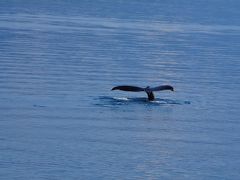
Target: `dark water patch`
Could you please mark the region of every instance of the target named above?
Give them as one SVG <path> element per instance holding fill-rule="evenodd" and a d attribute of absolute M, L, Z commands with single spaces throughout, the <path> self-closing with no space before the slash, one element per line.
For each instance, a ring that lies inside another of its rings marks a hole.
<path fill-rule="evenodd" d="M 42 105 L 34 104 L 33 107 L 38 108 L 43 108 L 48 107 L 46 105 Z"/>

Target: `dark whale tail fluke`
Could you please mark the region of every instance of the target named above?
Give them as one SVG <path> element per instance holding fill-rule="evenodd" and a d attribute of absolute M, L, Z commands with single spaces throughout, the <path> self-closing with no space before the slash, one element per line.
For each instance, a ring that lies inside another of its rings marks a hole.
<path fill-rule="evenodd" d="M 134 86 L 115 86 L 117 87 L 113 87 L 112 90 L 119 90 L 126 91 L 137 92 L 144 91 L 144 88 L 142 88 Z"/>
<path fill-rule="evenodd" d="M 148 98 L 149 101 L 153 101 L 155 98 L 153 92 L 154 91 L 158 91 L 169 90 L 174 91 L 174 88 L 172 86 L 168 85 L 164 85 L 151 88 L 148 86 L 145 88 L 143 88 L 135 86 L 129 86 L 123 85 L 125 86 L 117 86 L 112 88 L 112 90 L 120 90 L 124 91 L 137 92 L 145 91 L 147 93 L 148 97 Z"/>

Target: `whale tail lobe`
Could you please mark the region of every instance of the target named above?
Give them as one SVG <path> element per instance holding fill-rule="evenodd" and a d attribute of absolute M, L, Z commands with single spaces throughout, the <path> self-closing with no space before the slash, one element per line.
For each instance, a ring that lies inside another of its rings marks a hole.
<path fill-rule="evenodd" d="M 131 86 L 125 85 L 123 86 L 117 86 L 112 88 L 112 90 L 120 90 L 124 91 L 137 92 L 145 91 L 147 93 L 148 99 L 149 101 L 153 101 L 155 98 L 154 93 L 153 95 L 153 91 L 158 91 L 169 90 L 174 91 L 174 88 L 172 86 L 168 85 L 164 85 L 151 88 L 148 86 L 145 88 L 138 87 L 136 86 Z"/>

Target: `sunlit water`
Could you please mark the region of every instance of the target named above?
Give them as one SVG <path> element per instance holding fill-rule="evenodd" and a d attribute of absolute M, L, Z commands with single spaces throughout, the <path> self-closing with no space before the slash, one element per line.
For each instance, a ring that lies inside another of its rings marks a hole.
<path fill-rule="evenodd" d="M 0 175 L 1 179 L 110 179 L 240 179 L 240 151 L 239 94 L 240 84 L 239 80 L 240 64 L 240 14 L 238 1 L 176 1 L 113 1 L 39 1 L 11 1 L 0 1 Z M 156 86 L 168 83 L 175 87 L 175 92 L 156 92 L 156 101 L 148 102 L 145 93 L 131 93 L 116 91 L 110 91 L 112 87 L 118 85 Z"/>

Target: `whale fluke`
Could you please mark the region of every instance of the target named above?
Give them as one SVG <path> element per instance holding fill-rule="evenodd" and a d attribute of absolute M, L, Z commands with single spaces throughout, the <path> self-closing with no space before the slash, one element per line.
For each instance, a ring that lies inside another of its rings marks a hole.
<path fill-rule="evenodd" d="M 172 86 L 168 85 L 161 85 L 163 86 L 159 86 L 155 87 L 149 89 L 152 91 L 156 91 L 169 90 L 174 91 L 174 88 Z"/>
<path fill-rule="evenodd" d="M 172 86 L 168 85 L 164 85 L 151 88 L 148 86 L 145 88 L 143 88 L 135 86 L 129 86 L 125 85 L 123 86 L 117 86 L 112 88 L 112 90 L 120 90 L 125 91 L 138 92 L 145 91 L 147 93 L 148 97 L 148 98 L 149 101 L 153 101 L 155 98 L 153 92 L 154 91 L 158 91 L 169 90 L 174 91 L 174 88 Z"/>
<path fill-rule="evenodd" d="M 112 90 L 119 90 L 126 91 L 137 92 L 144 91 L 144 88 L 142 88 L 134 86 L 115 86 L 117 87 L 113 87 Z"/>

